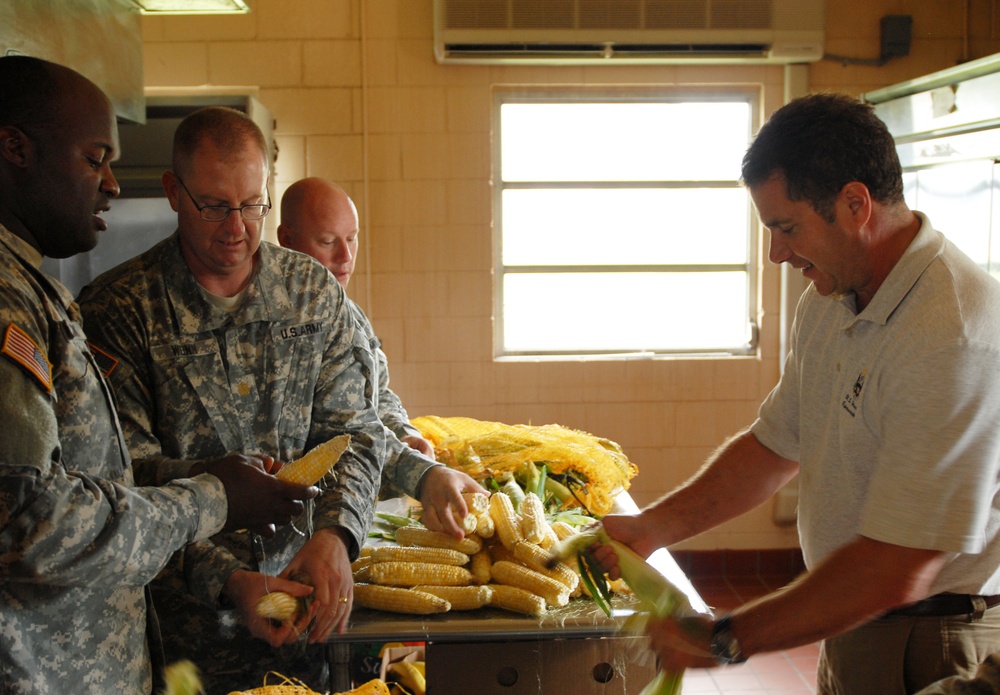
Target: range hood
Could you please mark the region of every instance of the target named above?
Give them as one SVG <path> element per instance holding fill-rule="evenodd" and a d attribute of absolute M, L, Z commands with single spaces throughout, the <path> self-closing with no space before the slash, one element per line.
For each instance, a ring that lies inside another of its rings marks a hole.
<path fill-rule="evenodd" d="M 67 66 L 83 74 L 103 89 L 112 101 L 119 120 L 129 122 L 144 122 L 143 51 L 139 10 L 132 0 L 7 0 L 0 3 L 0 53 L 38 57 Z"/>

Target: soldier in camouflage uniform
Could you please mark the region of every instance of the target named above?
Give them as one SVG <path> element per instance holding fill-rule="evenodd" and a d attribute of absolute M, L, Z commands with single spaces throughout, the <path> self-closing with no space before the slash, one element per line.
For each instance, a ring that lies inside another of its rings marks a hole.
<path fill-rule="evenodd" d="M 357 556 L 371 523 L 385 445 L 384 429 L 374 408 L 374 360 L 364 335 L 357 330 L 342 289 L 323 267 L 304 256 L 261 241 L 262 219 L 267 212 L 268 155 L 262 132 L 245 114 L 215 106 L 187 116 L 175 132 L 173 170 L 162 175 L 165 191 L 178 217 L 178 232 L 143 254 L 101 276 L 82 291 L 79 299 L 90 338 L 116 361 L 107 374 L 119 401 L 126 441 L 133 456 L 146 458 L 136 477 L 161 482 L 186 474 L 185 458 L 209 457 L 228 450 L 268 454 L 287 462 L 336 435 L 350 433 L 351 446 L 322 485 L 324 493 L 306 513 L 269 541 L 253 534 L 224 534 L 188 547 L 182 559 L 152 585 L 169 658 L 190 658 L 202 669 L 209 694 L 260 686 L 268 670 L 303 679 L 315 689 L 325 689 L 327 666 L 322 643 L 332 630 L 345 630 L 353 596 L 350 561 Z M 313 597 L 308 616 L 294 626 L 276 626 L 254 614 L 257 599 L 274 589 Z M 302 573 L 316 589 L 290 578 Z"/>
<path fill-rule="evenodd" d="M 134 488 L 129 458 L 110 391 L 87 344 L 69 290 L 39 271 L 44 256 L 62 258 L 92 249 L 105 225 L 100 216 L 120 190 L 109 165 L 117 155 L 118 139 L 114 113 L 106 96 L 92 83 L 67 68 L 30 57 L 0 57 L 0 378 L 4 391 L 0 413 L 6 431 L 0 441 L 0 692 L 12 695 L 31 693 L 151 693 L 153 678 L 150 649 L 146 639 L 147 607 L 144 587 L 182 545 L 243 524 L 258 515 L 246 498 L 256 494 L 275 512 L 266 521 L 284 520 L 302 511 L 302 503 L 283 498 L 292 493 L 302 498 L 316 494 L 261 473 L 262 463 L 235 456 L 208 466 L 213 473 L 155 488 Z"/>
<path fill-rule="evenodd" d="M 387 498 L 403 493 L 420 500 L 424 509 L 423 520 L 429 527 L 450 532 L 459 537 L 463 535 L 460 520 L 468 511 L 461 496 L 462 492 L 486 491 L 468 475 L 433 461 L 433 447 L 409 421 L 409 417 L 398 396 L 390 389 L 387 358 L 368 318 L 355 302 L 347 299 L 358 325 L 365 333 L 376 358 L 377 372 L 377 405 L 379 417 L 390 431 L 387 437 L 387 459 L 384 465 L 380 497 Z M 357 260 L 359 223 L 356 205 L 341 187 L 322 178 L 311 177 L 297 181 L 286 190 L 281 201 L 281 222 L 276 232 L 282 246 L 313 256 L 329 269 L 346 291 Z"/>

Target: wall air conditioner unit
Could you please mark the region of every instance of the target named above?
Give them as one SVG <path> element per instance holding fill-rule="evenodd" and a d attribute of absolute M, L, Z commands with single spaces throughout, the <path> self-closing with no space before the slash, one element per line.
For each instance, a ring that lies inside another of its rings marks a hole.
<path fill-rule="evenodd" d="M 434 34 L 435 56 L 439 63 L 472 64 L 684 64 L 801 63 L 819 60 L 823 56 L 826 9 L 826 0 L 434 0 Z"/>

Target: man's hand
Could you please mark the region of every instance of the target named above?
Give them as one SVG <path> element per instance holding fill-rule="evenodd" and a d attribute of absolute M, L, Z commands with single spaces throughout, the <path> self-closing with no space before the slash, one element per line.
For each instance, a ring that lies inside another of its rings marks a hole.
<path fill-rule="evenodd" d="M 431 530 L 446 532 L 458 538 L 465 537 L 461 522 L 469 511 L 462 497 L 462 492 L 476 492 L 488 494 L 472 477 L 463 472 L 442 465 L 428 469 L 420 483 L 420 500 L 423 510 L 421 521 Z"/>
<path fill-rule="evenodd" d="M 257 602 L 268 592 L 282 591 L 297 598 L 307 596 L 313 591 L 312 587 L 280 577 L 273 577 L 246 570 L 239 570 L 230 575 L 222 592 L 236 607 L 240 614 L 242 620 L 252 635 L 267 642 L 273 647 L 294 643 L 308 627 L 310 617 L 308 613 L 299 617 L 297 621 L 284 623 L 259 616 L 256 611 Z"/>
<path fill-rule="evenodd" d="M 630 547 L 643 557 L 647 557 L 656 549 L 655 542 L 649 540 L 649 530 L 641 515 L 605 515 L 601 522 L 608 535 Z M 610 545 L 596 545 L 592 549 L 592 553 L 602 569 L 613 580 L 620 578 L 620 571 L 618 565 L 618 559 Z"/>
<path fill-rule="evenodd" d="M 711 654 L 711 632 L 715 621 L 705 616 L 691 616 L 682 618 L 650 619 L 645 628 L 650 637 L 651 648 L 659 655 L 660 668 L 671 673 L 679 673 L 688 668 L 713 668 L 720 665 Z"/>
<path fill-rule="evenodd" d="M 414 435 L 407 435 L 400 437 L 401 441 L 431 459 L 435 459 L 433 445 L 426 439 L 420 436 Z"/>
<path fill-rule="evenodd" d="M 304 510 L 303 500 L 311 499 L 319 493 L 319 488 L 298 485 L 279 480 L 268 472 L 276 467 L 274 460 L 269 457 L 248 456 L 232 453 L 220 458 L 209 460 L 192 467 L 191 473 L 206 472 L 218 477 L 225 487 L 228 501 L 228 515 L 224 530 L 229 531 L 244 528 L 250 528 L 268 537 L 274 534 L 273 525 L 285 525 Z"/>
<path fill-rule="evenodd" d="M 298 552 L 281 575 L 286 578 L 298 574 L 306 575 L 315 588 L 309 614 L 312 624 L 309 634 L 309 643 L 323 642 L 335 630 L 341 634 L 346 630 L 353 602 L 353 581 L 349 555 L 349 543 L 346 530 L 334 528 L 318 530 Z"/>

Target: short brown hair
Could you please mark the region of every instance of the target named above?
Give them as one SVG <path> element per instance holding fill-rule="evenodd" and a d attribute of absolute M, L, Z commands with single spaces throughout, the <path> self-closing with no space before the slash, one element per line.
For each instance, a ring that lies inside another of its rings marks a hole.
<path fill-rule="evenodd" d="M 184 118 L 175 131 L 173 142 L 172 167 L 175 173 L 180 174 L 184 173 L 192 157 L 202 142 L 209 141 L 225 153 L 239 153 L 249 142 L 257 147 L 265 161 L 268 161 L 268 149 L 265 137 L 259 127 L 249 116 L 233 108 L 216 106 L 199 109 Z"/>
<path fill-rule="evenodd" d="M 903 202 L 902 172 L 894 141 L 886 126 L 874 113 L 872 106 L 844 94 L 813 94 L 793 101 L 777 110 L 760 130 L 744 156 L 742 164 L 742 178 L 745 185 L 753 187 L 778 174 L 784 177 L 789 200 L 807 200 L 819 214 L 829 219 L 833 210 L 833 201 L 847 183 L 858 180 L 868 188 L 874 200 L 886 204 Z"/>

